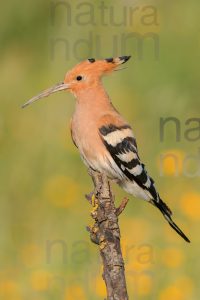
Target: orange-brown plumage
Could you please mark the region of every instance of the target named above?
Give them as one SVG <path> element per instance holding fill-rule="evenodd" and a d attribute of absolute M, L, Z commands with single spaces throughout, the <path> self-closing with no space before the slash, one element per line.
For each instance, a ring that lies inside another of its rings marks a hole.
<path fill-rule="evenodd" d="M 96 89 L 100 88 L 102 84 L 101 83 L 101 77 L 110 73 L 115 70 L 118 66 L 124 62 L 125 61 L 118 59 L 120 58 L 115 58 L 112 62 L 108 62 L 105 60 L 95 60 L 94 62 L 90 62 L 90 60 L 87 60 L 82 62 L 78 64 L 71 70 L 65 75 L 64 82 L 65 84 L 69 84 L 69 89 L 72 93 L 76 95 L 76 96 L 86 92 L 88 89 L 90 90 L 95 88 Z M 82 80 L 81 82 L 77 82 L 76 77 L 78 76 L 82 76 L 88 80 Z M 127 59 L 128 61 L 128 56 Z"/>
<path fill-rule="evenodd" d="M 35 101 L 58 91 L 67 90 L 74 94 L 76 101 L 75 110 L 71 122 L 71 130 L 72 138 L 80 153 L 83 160 L 87 166 L 107 175 L 109 178 L 117 180 L 118 184 L 126 191 L 135 196 L 143 199 L 149 202 L 158 208 L 162 213 L 172 228 L 188 242 L 190 241 L 171 218 L 172 212 L 160 197 L 155 187 L 153 179 L 148 175 L 144 164 L 140 161 L 136 141 L 131 128 L 122 116 L 116 110 L 112 104 L 109 97 L 106 92 L 101 81 L 102 76 L 110 73 L 117 69 L 119 65 L 125 63 L 131 56 L 123 56 L 121 57 L 99 60 L 89 59 L 76 65 L 73 69 L 66 74 L 64 81 L 34 97 L 24 104 L 24 107 Z"/>

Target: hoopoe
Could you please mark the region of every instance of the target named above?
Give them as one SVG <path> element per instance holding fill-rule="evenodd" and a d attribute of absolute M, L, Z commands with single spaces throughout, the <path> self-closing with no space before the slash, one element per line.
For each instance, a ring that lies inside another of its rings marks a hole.
<path fill-rule="evenodd" d="M 128 193 L 136 197 L 142 198 L 152 204 L 160 210 L 169 224 L 185 241 L 190 242 L 186 236 L 181 230 L 173 221 L 171 217 L 172 213 L 168 206 L 162 200 L 157 191 L 153 180 L 147 173 L 145 166 L 141 161 L 138 152 L 136 140 L 132 130 L 130 126 L 114 107 L 102 84 L 101 79 L 103 75 L 110 74 L 120 66 L 129 60 L 130 56 L 122 56 L 115 58 L 109 58 L 101 60 L 89 59 L 80 63 L 65 75 L 64 81 L 44 91 L 40 94 L 32 98 L 21 107 L 25 107 L 37 100 L 59 91 L 68 90 L 75 96 L 76 100 L 75 110 L 71 122 L 71 133 L 73 141 L 78 149 L 83 160 L 86 166 L 105 174 L 111 179 L 113 179 Z"/>

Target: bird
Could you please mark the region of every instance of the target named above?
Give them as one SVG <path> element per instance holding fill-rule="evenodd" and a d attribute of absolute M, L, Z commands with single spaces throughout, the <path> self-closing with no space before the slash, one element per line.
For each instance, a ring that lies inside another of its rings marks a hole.
<path fill-rule="evenodd" d="M 114 58 L 98 59 L 91 58 L 80 62 L 67 72 L 63 81 L 33 97 L 22 106 L 23 108 L 40 99 L 48 96 L 59 91 L 70 91 L 75 97 L 75 109 L 70 124 L 72 140 L 79 151 L 82 159 L 87 167 L 104 174 L 110 179 L 112 179 L 124 190 L 135 197 L 143 199 L 150 203 L 160 211 L 169 224 L 188 244 L 190 241 L 180 228 L 176 225 L 172 219 L 172 212 L 161 198 L 156 188 L 154 181 L 148 174 L 145 166 L 140 159 L 138 152 L 138 148 L 135 136 L 131 127 L 121 114 L 116 109 L 112 103 L 102 83 L 102 77 L 120 69 L 122 64 L 127 62 L 131 56 L 119 56 Z"/>

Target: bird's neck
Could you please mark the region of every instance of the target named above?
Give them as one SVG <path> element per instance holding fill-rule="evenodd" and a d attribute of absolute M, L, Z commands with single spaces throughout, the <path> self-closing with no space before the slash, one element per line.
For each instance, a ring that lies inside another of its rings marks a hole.
<path fill-rule="evenodd" d="M 78 91 L 75 96 L 77 101 L 76 100 L 77 106 L 76 104 L 77 107 L 81 106 L 82 108 L 84 107 L 92 111 L 98 110 L 100 109 L 101 111 L 110 109 L 112 106 L 111 102 L 108 95 L 103 86 L 101 83 L 99 83 L 97 84 L 82 90 Z"/>

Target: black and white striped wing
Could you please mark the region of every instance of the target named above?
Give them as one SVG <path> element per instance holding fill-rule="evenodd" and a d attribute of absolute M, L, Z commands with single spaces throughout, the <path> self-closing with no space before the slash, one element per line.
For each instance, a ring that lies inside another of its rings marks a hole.
<path fill-rule="evenodd" d="M 126 125 L 118 127 L 111 124 L 106 126 L 102 126 L 99 130 L 100 134 L 105 146 L 109 152 L 115 163 L 124 175 L 124 177 L 131 181 L 136 183 L 148 196 L 150 202 L 158 208 L 164 216 L 170 225 L 185 241 L 190 242 L 186 235 L 182 231 L 174 222 L 171 217 L 172 213 L 168 206 L 164 203 L 157 192 L 155 188 L 153 178 L 149 177 L 145 168 L 145 165 L 141 163 L 138 154 L 137 149 L 137 145 L 132 131 L 130 126 Z"/>
<path fill-rule="evenodd" d="M 140 160 L 137 149 L 137 145 L 131 127 L 128 125 L 118 127 L 114 125 L 110 124 L 106 126 L 102 126 L 99 130 L 102 139 L 107 149 L 118 167 L 129 180 L 137 183 L 139 187 L 146 191 L 150 198 L 154 199 L 155 201 L 159 201 L 159 196 L 154 186 L 154 182 L 152 178 L 148 176 L 145 166 Z"/>

